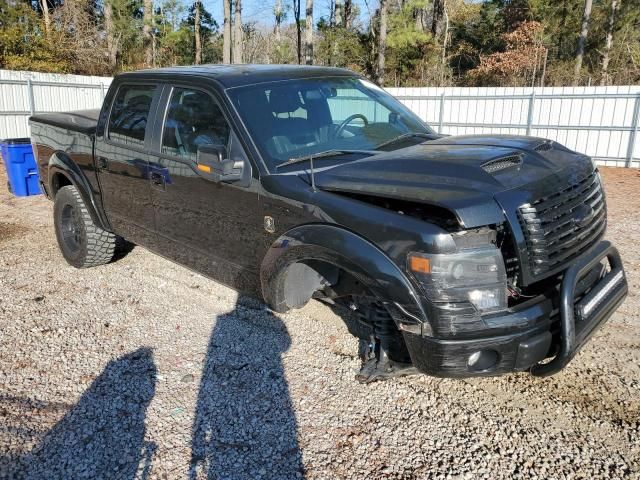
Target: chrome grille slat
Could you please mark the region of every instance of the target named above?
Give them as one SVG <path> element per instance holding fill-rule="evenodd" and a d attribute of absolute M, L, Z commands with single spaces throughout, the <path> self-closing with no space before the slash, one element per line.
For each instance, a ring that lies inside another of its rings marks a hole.
<path fill-rule="evenodd" d="M 585 251 L 587 249 L 593 244 L 595 240 L 599 239 L 604 232 L 604 225 L 602 225 L 583 241 L 579 249 L 575 250 L 565 250 L 564 253 L 553 258 L 542 259 L 538 258 L 534 259 L 534 264 L 549 267 L 554 267 L 565 261 L 569 261 Z"/>
<path fill-rule="evenodd" d="M 604 233 L 606 226 L 606 206 L 603 192 L 596 172 L 580 179 L 576 183 L 553 194 L 521 206 L 518 210 L 518 215 L 527 246 L 529 268 L 533 276 L 541 276 L 548 272 L 555 271 L 579 255 L 594 244 Z M 580 215 L 585 205 L 591 208 L 589 215 Z"/>
<path fill-rule="evenodd" d="M 539 206 L 526 208 L 534 211 L 520 212 L 526 215 L 534 216 L 534 219 L 543 223 L 548 222 L 560 217 L 577 206 L 590 200 L 595 195 L 601 195 L 599 184 L 595 183 L 587 188 L 583 189 L 576 195 L 572 195 L 566 198 L 564 202 L 558 203 L 550 207 L 541 207 Z"/>
<path fill-rule="evenodd" d="M 560 225 L 555 225 L 547 231 L 540 229 L 530 231 L 530 236 L 529 240 L 533 244 L 544 242 L 544 244 L 549 246 L 563 237 L 564 237 L 573 233 L 562 227 L 567 227 L 567 225 L 572 220 L 564 219 Z M 594 210 L 594 220 L 602 216 L 605 204 L 601 203 L 595 207 L 591 206 Z"/>
<path fill-rule="evenodd" d="M 594 232 L 598 234 L 603 226 L 604 219 L 602 219 L 593 224 L 593 228 L 587 229 L 577 235 L 570 235 L 568 239 L 561 243 L 553 245 L 553 252 L 555 253 L 572 248 L 577 245 L 581 244 L 586 239 L 593 236 Z M 535 255 L 543 254 L 547 257 L 553 256 L 548 253 L 548 249 L 533 248 L 528 250 Z"/>

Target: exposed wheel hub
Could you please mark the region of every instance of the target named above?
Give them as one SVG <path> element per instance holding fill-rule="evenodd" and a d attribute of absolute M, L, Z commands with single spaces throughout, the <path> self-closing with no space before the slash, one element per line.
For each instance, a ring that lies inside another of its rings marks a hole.
<path fill-rule="evenodd" d="M 359 338 L 359 346 L 358 355 L 362 363 L 361 369 L 356 376 L 356 380 L 362 383 L 367 383 L 420 373 L 410 362 L 402 336 L 384 305 L 379 301 L 373 298 L 360 296 L 353 296 L 347 305 L 351 313 L 350 318 L 347 322 L 350 332 Z"/>

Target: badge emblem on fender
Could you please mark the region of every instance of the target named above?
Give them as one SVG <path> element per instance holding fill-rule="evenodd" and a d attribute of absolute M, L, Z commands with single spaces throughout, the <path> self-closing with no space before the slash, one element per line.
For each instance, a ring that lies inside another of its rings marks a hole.
<path fill-rule="evenodd" d="M 265 216 L 264 219 L 264 229 L 269 233 L 274 233 L 275 231 L 275 222 L 272 216 Z"/>

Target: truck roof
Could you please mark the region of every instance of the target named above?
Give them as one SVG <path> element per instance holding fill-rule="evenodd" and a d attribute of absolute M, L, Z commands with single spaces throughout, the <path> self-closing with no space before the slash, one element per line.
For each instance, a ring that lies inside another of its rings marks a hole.
<path fill-rule="evenodd" d="M 233 65 L 223 64 L 209 64 L 205 65 L 184 66 L 142 70 L 120 74 L 119 78 L 171 77 L 180 76 L 186 76 L 213 77 L 226 88 L 230 88 L 267 82 L 306 78 L 345 76 L 356 76 L 357 74 L 349 70 L 341 68 L 300 65 L 288 65 L 274 64 L 270 65 L 248 64 Z"/>

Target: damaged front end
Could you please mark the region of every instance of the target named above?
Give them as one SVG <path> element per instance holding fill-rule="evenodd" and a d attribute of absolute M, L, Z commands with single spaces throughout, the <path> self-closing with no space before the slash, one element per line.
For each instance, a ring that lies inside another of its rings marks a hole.
<path fill-rule="evenodd" d="M 615 248 L 603 240 L 606 224 L 606 204 L 599 175 L 592 161 L 553 142 L 527 137 L 460 136 L 444 138 L 322 170 L 315 175 L 316 199 L 332 206 L 318 205 L 335 222 L 370 240 L 402 273 L 411 286 L 411 296 L 419 308 L 411 310 L 412 302 L 397 302 L 383 288 L 374 307 L 369 298 L 359 302 L 356 295 L 338 296 L 366 328 L 359 336 L 368 346 L 367 353 L 395 345 L 400 336 L 411 364 L 421 372 L 440 377 L 488 376 L 523 370 L 540 376 L 555 373 L 565 366 L 595 330 L 609 318 L 626 296 L 628 288 L 620 258 Z M 380 306 L 386 311 L 394 329 L 386 328 L 383 321 L 371 321 L 373 313 Z M 389 350 L 390 359 L 402 365 L 407 359 Z M 386 356 L 376 355 L 378 363 Z"/>
<path fill-rule="evenodd" d="M 571 192 L 549 218 L 537 218 L 532 231 L 541 231 L 552 221 L 550 229 L 556 240 L 543 233 L 540 237 L 549 241 L 544 247 L 551 251 L 555 247 L 565 259 L 556 262 L 552 254 L 553 268 L 538 276 L 533 276 L 525 256 L 535 252 L 540 259 L 541 242 L 531 242 L 523 232 L 524 224 L 511 222 L 509 212 L 503 222 L 482 227 L 464 228 L 453 213 L 444 208 L 349 193 L 349 197 L 437 225 L 448 233 L 456 249 L 445 252 L 412 250 L 406 253 L 404 271 L 420 292 L 426 320 L 420 324 L 391 302 L 372 305 L 370 299 L 350 301 L 350 308 L 365 329 L 351 332 L 360 338 L 363 368 L 358 377 L 362 382 L 419 372 L 442 377 L 462 377 L 495 375 L 519 371 L 529 371 L 535 375 L 550 375 L 562 369 L 589 338 L 617 309 L 626 296 L 627 284 L 618 252 L 610 243 L 603 241 L 597 211 L 592 223 L 585 221 L 578 225 L 571 220 L 569 225 L 562 220 L 580 205 L 602 202 L 597 189 L 580 178 L 575 182 L 579 187 L 560 190 Z M 382 310 L 393 319 L 396 329 L 388 329 L 389 322 L 375 320 Z M 520 211 L 534 208 L 520 199 L 514 208 L 516 217 Z M 400 334 L 406 348 L 406 358 L 399 357 L 397 344 Z M 554 242 L 566 242 L 572 251 L 557 247 Z M 388 361 L 390 350 L 395 352 Z"/>

